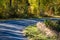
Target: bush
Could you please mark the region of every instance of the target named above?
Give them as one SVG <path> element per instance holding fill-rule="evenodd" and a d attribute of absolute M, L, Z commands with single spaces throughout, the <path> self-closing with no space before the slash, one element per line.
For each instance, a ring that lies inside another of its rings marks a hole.
<path fill-rule="evenodd" d="M 60 20 L 54 21 L 50 20 L 46 20 L 44 21 L 46 25 L 46 26 L 58 32 L 60 32 L 60 26 L 59 23 L 60 25 Z"/>
<path fill-rule="evenodd" d="M 31 40 L 55 40 L 52 38 L 47 37 L 47 36 L 37 29 L 38 28 L 34 26 L 31 26 L 27 27 L 24 31 L 25 35 Z"/>

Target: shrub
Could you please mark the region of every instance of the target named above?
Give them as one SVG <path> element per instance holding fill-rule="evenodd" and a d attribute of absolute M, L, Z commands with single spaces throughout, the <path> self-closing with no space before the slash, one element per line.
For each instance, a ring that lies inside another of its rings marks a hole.
<path fill-rule="evenodd" d="M 24 31 L 25 35 L 31 40 L 55 40 L 55 39 L 47 37 L 47 36 L 37 29 L 37 27 L 33 26 L 28 26 Z"/>
<path fill-rule="evenodd" d="M 46 25 L 46 26 L 58 32 L 60 32 L 60 26 L 59 23 L 60 25 L 60 20 L 54 21 L 50 20 L 46 20 L 44 21 Z"/>

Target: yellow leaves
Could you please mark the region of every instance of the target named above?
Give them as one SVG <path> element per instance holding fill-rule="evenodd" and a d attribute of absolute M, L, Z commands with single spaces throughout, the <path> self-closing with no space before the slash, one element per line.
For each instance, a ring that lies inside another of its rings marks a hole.
<path fill-rule="evenodd" d="M 60 3 L 60 0 L 57 0 L 58 3 Z"/>
<path fill-rule="evenodd" d="M 37 5 L 37 0 L 28 0 L 31 6 L 32 6 L 36 7 Z"/>
<path fill-rule="evenodd" d="M 31 12 L 33 13 L 34 8 L 35 7 L 31 6 Z"/>
<path fill-rule="evenodd" d="M 38 4 L 37 0 L 28 0 L 29 4 L 30 3 L 31 12 L 33 15 L 35 11 L 34 10 L 38 8 Z"/>
<path fill-rule="evenodd" d="M 30 4 L 32 4 L 36 3 L 36 0 L 28 0 Z"/>

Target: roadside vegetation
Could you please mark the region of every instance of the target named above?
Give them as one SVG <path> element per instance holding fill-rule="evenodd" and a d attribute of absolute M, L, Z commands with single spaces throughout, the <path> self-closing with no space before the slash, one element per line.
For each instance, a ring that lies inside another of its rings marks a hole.
<path fill-rule="evenodd" d="M 47 17 L 60 17 L 60 0 L 0 0 L 0 19 L 4 19 L 15 18 L 34 18 Z"/>
<path fill-rule="evenodd" d="M 29 26 L 24 30 L 25 36 L 29 38 L 29 40 L 56 40 L 56 37 L 48 37 L 39 30 L 38 30 L 36 26 Z"/>
<path fill-rule="evenodd" d="M 56 21 L 49 20 L 45 20 L 45 23 L 47 27 L 51 28 L 51 29 L 56 31 L 59 32 L 60 32 L 60 20 L 54 20 Z"/>
<path fill-rule="evenodd" d="M 34 24 L 34 26 L 30 26 L 26 27 L 24 31 L 25 35 L 25 36 L 29 38 L 29 40 L 59 40 L 60 36 L 59 37 L 60 27 L 60 20 L 53 21 L 51 20 L 46 20 L 43 22 L 47 25 L 46 26 L 53 30 L 57 32 L 57 36 L 49 37 L 48 37 L 39 30 L 38 29 Z M 43 30 L 42 29 L 42 31 L 43 31 Z"/>

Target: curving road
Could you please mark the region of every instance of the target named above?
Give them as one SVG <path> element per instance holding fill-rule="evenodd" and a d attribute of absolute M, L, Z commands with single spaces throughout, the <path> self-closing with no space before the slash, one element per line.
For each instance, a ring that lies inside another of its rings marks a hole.
<path fill-rule="evenodd" d="M 25 27 L 33 24 L 37 22 L 36 20 L 29 20 L 23 19 L 25 20 L 9 20 L 0 22 L 0 40 L 28 40 L 28 38 L 24 36 L 22 31 L 23 31 Z"/>
<path fill-rule="evenodd" d="M 38 22 L 38 21 L 42 21 L 41 22 L 45 19 L 23 19 L 21 20 L 10 20 L 4 21 L 0 21 L 0 40 L 28 40 L 28 38 L 24 36 L 24 33 L 22 32 L 26 26 L 32 25 Z M 53 19 L 51 20 L 55 20 L 57 19 Z"/>

